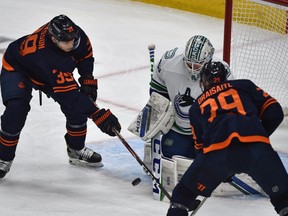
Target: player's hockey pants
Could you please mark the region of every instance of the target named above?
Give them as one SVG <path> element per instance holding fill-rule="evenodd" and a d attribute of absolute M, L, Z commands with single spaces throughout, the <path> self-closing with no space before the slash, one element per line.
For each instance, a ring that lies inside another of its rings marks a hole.
<path fill-rule="evenodd" d="M 9 72 L 3 69 L 2 68 L 1 75 L 1 91 L 3 104 L 5 105 L 5 109 L 3 114 L 1 117 L 1 129 L 0 152 L 0 159 L 8 161 L 13 160 L 15 156 L 15 153 L 21 131 L 25 124 L 26 119 L 27 115 L 30 110 L 30 106 L 29 104 L 32 97 L 31 93 L 32 89 L 31 83 L 27 77 L 20 73 L 16 72 Z"/>
<path fill-rule="evenodd" d="M 21 131 L 25 124 L 27 116 L 30 110 L 30 102 L 32 98 L 32 85 L 30 79 L 22 73 L 18 72 L 9 72 L 2 68 L 1 75 L 1 91 L 3 104 L 5 105 L 5 109 L 3 114 L 1 117 L 0 146 L 0 159 L 7 161 L 10 161 L 14 159 L 16 149 L 20 135 Z M 61 106 L 61 109 L 67 119 L 66 124 L 67 133 L 66 136 L 67 145 L 68 143 L 71 148 L 78 150 L 83 148 L 86 136 L 86 128 L 87 116 L 80 113 L 76 113 L 72 110 L 68 108 Z"/>
<path fill-rule="evenodd" d="M 288 207 L 288 175 L 279 156 L 273 149 L 271 145 L 262 143 L 240 143 L 234 140 L 234 141 L 231 145 L 224 149 L 213 151 L 206 154 L 200 153 L 188 169 L 181 179 L 179 184 L 175 188 L 173 192 L 172 199 L 174 202 L 189 206 L 198 195 L 209 197 L 213 191 L 220 184 L 231 175 L 242 173 L 246 173 L 252 177 L 267 194 L 268 194 L 275 209 L 278 212 L 285 207 Z"/>

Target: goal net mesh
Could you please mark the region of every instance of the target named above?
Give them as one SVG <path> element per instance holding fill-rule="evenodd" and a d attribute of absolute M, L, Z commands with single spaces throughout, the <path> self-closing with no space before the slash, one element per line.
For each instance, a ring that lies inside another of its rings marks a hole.
<path fill-rule="evenodd" d="M 287 23 L 287 13 L 288 7 L 281 5 L 258 0 L 233 0 L 232 24 L 231 53 L 230 66 L 236 78 L 241 78 L 250 79 L 278 100 L 284 109 L 285 111 L 288 106 L 288 46 Z"/>

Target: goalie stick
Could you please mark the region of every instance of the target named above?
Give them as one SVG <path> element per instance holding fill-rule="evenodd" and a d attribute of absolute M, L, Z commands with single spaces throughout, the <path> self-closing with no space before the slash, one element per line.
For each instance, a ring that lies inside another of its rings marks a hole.
<path fill-rule="evenodd" d="M 164 191 L 162 191 L 161 187 L 157 188 L 157 182 L 161 182 L 162 169 L 161 158 L 162 152 L 161 154 L 161 149 L 160 145 L 161 141 L 161 132 L 159 132 L 152 138 L 151 139 L 151 149 L 152 165 L 152 171 L 156 179 L 152 181 L 152 185 L 153 195 L 157 200 L 161 200 L 162 201 L 164 197 L 163 193 L 166 195 Z M 150 64 L 150 73 L 151 79 L 152 81 L 154 71 L 155 53 L 155 48 L 156 48 L 155 44 L 151 44 L 149 45 L 148 45 Z M 169 196 L 171 195 L 168 192 Z"/>
<path fill-rule="evenodd" d="M 148 44 L 148 48 L 150 57 L 150 68 L 151 80 L 154 72 L 154 67 L 155 51 L 155 44 L 150 44 L 149 46 Z"/>
<path fill-rule="evenodd" d="M 153 174 L 146 165 L 139 157 L 136 153 L 131 147 L 128 143 L 123 137 L 117 129 L 113 128 L 113 131 L 119 139 L 121 141 L 131 154 L 137 161 L 142 167 L 143 169 L 151 179 L 157 183 L 157 185 L 162 191 L 169 200 L 170 201 L 171 201 L 171 197 L 169 193 L 167 191 L 162 185 L 159 181 Z"/>
<path fill-rule="evenodd" d="M 258 191 L 244 182 L 242 180 L 235 176 L 232 176 L 230 180 L 228 181 L 227 182 L 234 187 L 244 194 L 247 195 L 264 195 Z"/>

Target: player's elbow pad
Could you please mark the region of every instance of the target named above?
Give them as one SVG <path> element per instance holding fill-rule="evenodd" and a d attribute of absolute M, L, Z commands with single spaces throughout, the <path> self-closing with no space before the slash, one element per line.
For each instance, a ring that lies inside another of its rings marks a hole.
<path fill-rule="evenodd" d="M 262 118 L 261 118 L 263 126 L 267 132 L 269 136 L 274 132 L 284 119 L 284 114 L 282 108 L 279 103 L 275 103 L 267 107 L 267 108 L 263 114 Z"/>

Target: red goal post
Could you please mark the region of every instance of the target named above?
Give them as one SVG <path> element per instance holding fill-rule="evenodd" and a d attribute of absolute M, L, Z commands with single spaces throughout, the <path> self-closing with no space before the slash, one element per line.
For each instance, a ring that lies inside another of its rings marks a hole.
<path fill-rule="evenodd" d="M 226 0 L 225 13 L 223 59 L 230 64 L 231 69 L 237 78 L 243 78 L 250 79 L 278 100 L 286 113 L 288 105 L 288 28 L 288 0 Z"/>

